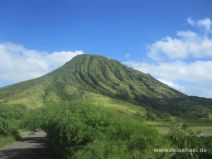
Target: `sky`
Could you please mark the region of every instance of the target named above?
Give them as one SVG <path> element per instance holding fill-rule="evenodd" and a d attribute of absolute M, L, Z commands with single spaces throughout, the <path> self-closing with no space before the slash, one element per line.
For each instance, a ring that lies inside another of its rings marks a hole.
<path fill-rule="evenodd" d="M 0 0 L 0 87 L 4 87 L 8 85 L 16 83 L 41 76 L 61 66 L 78 54 L 96 54 L 115 59 L 127 65 L 143 72 L 151 74 L 154 77 L 164 83 L 189 95 L 192 95 L 212 98 L 212 1 L 210 0 L 99 0 Z"/>

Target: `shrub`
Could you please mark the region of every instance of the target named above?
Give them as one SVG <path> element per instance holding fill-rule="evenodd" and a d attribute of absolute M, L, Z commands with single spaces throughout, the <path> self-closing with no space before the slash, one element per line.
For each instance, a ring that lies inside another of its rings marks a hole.
<path fill-rule="evenodd" d="M 153 129 L 136 120 L 127 117 L 125 118 L 121 117 L 111 110 L 87 103 L 77 102 L 73 102 L 68 104 L 64 104 L 59 106 L 49 106 L 33 112 L 37 115 L 31 115 L 30 121 L 36 120 L 37 126 L 40 127 L 46 131 L 50 140 L 50 144 L 59 159 L 78 158 L 84 159 L 103 158 L 114 158 L 118 159 L 125 158 L 131 159 L 144 158 L 158 158 L 161 154 L 153 153 L 153 149 L 160 146 L 165 143 L 162 137 Z"/>

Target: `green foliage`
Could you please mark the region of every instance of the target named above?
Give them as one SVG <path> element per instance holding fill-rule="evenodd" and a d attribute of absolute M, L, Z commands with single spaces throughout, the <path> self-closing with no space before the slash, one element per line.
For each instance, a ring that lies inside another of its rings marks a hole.
<path fill-rule="evenodd" d="M 180 116 L 188 118 L 197 119 L 204 118 L 208 118 L 209 114 L 210 114 L 212 109 L 211 104 L 212 106 L 212 101 L 211 99 L 196 97 L 188 96 L 190 97 L 181 97 L 173 98 L 161 99 L 158 101 L 158 105 L 161 106 L 160 109 L 161 111 L 165 111 L 177 116 Z"/>
<path fill-rule="evenodd" d="M 116 61 L 104 57 L 93 55 L 79 55 L 74 58 L 63 66 L 48 74 L 42 77 L 0 89 L 0 103 L 8 105 L 18 104 L 22 104 L 26 106 L 35 108 L 44 106 L 47 104 L 59 104 L 64 101 L 69 101 L 84 98 L 89 99 L 90 94 L 101 95 L 106 98 L 110 97 L 147 108 L 151 108 L 158 112 L 155 117 L 149 115 L 148 118 L 154 118 L 153 121 L 158 117 L 160 118 L 164 116 L 164 112 L 174 115 L 195 118 L 206 118 L 211 112 L 211 108 L 212 100 L 204 98 L 192 97 L 187 96 L 177 91 L 158 81 L 148 74 L 145 74 L 123 65 Z M 110 105 L 109 101 L 106 105 Z"/>
<path fill-rule="evenodd" d="M 153 159 L 165 158 L 170 159 L 170 154 L 171 153 L 153 153 L 154 148 L 166 148 L 171 147 L 165 137 L 161 136 L 156 130 L 145 125 L 139 117 L 126 114 L 120 114 L 115 108 L 117 107 L 102 107 L 99 105 L 81 101 L 73 101 L 71 102 L 64 102 L 59 105 L 52 105 L 32 110 L 24 109 L 26 108 L 17 106 L 11 107 L 0 107 L 0 111 L 1 125 L 7 125 L 1 128 L 2 134 L 5 138 L 0 138 L 0 144 L 4 145 L 9 142 L 13 141 L 13 136 L 17 136 L 17 130 L 23 128 L 31 130 L 38 129 L 42 129 L 46 131 L 50 140 L 49 139 L 49 144 L 57 157 L 61 159 L 94 159 L 92 158 L 109 159 L 113 158 L 116 159 L 144 159 L 148 158 Z M 169 139 L 173 147 L 178 148 L 188 148 L 207 149 L 208 153 L 174 153 L 171 157 L 173 159 L 206 159 L 211 157 L 212 139 L 211 137 L 200 137 L 199 134 L 188 129 L 186 125 L 172 129 L 169 134 Z M 136 114 L 140 115 L 137 109 L 135 109 Z M 150 115 L 147 111 L 146 116 Z"/>
<path fill-rule="evenodd" d="M 174 159 L 208 159 L 212 157 L 212 137 L 205 137 L 198 135 L 200 134 L 187 128 L 188 127 L 184 124 L 183 123 L 182 127 L 176 127 L 171 129 L 170 132 L 169 136 L 170 140 L 173 145 L 174 146 L 179 149 L 186 149 L 184 148 L 191 149 L 195 149 L 199 152 L 192 152 L 176 153 L 171 157 Z M 200 152 L 202 150 L 206 150 L 208 152 Z"/>
<path fill-rule="evenodd" d="M 14 141 L 20 137 L 18 131 L 20 129 L 22 120 L 25 113 L 26 112 L 24 107 L 18 106 L 0 106 L 0 148 Z"/>
<path fill-rule="evenodd" d="M 42 77 L 24 82 L 0 89 L 0 105 L 5 105 L 0 107 L 0 134 L 6 135 L 15 134 L 19 128 L 26 128 L 30 130 L 41 128 L 47 132 L 53 149 L 61 159 L 74 158 L 84 158 L 88 159 L 99 158 L 131 159 L 152 158 L 165 158 L 164 154 L 153 153 L 153 149 L 159 146 L 166 146 L 166 144 L 161 136 L 155 130 L 148 127 L 141 122 L 144 120 L 170 120 L 172 115 L 177 116 L 188 117 L 192 119 L 197 119 L 210 117 L 212 101 L 211 99 L 187 96 L 177 91 L 158 81 L 151 76 L 127 67 L 116 61 L 99 56 L 87 55 L 81 55 L 74 58 L 62 67 Z M 175 130 L 171 133 L 173 145 L 187 146 L 191 146 L 195 144 L 211 146 L 206 138 L 202 138 L 202 144 L 197 135 L 195 135 L 185 129 L 179 131 Z M 19 107 L 20 104 L 34 109 L 32 110 L 27 110 L 23 107 Z M 72 102 L 81 100 L 83 102 Z M 193 154 L 199 156 L 200 154 Z"/>
<path fill-rule="evenodd" d="M 148 74 L 145 74 L 123 65 L 117 61 L 103 57 L 94 55 L 79 55 L 74 58 L 63 66 L 48 74 L 42 77 L 24 82 L 0 89 L 0 104 L 8 105 L 21 104 L 33 108 L 41 107 L 47 104 L 59 104 L 64 101 L 69 101 L 83 98 L 87 98 L 89 101 L 89 95 L 92 94 L 100 95 L 106 98 L 108 97 L 117 99 L 147 108 L 151 108 L 159 112 L 156 116 L 162 114 L 165 112 L 174 115 L 186 116 L 198 118 L 207 117 L 211 112 L 211 106 L 212 100 L 203 98 L 193 97 L 189 97 L 177 91 L 158 81 Z M 149 114 L 148 118 L 156 118 L 150 115 Z M 106 105 L 110 105 L 109 101 Z"/>
<path fill-rule="evenodd" d="M 23 117 L 25 112 L 25 108 L 24 107 L 12 106 L 0 106 L 0 135 L 12 135 L 17 136 L 16 131 L 20 128 L 20 124 L 21 120 Z"/>
<path fill-rule="evenodd" d="M 127 117 L 125 118 L 120 117 L 115 113 L 109 109 L 99 107 L 91 104 L 79 102 L 74 102 L 65 104 L 58 106 L 51 106 L 30 112 L 31 115 L 26 118 L 25 125 L 34 125 L 35 120 L 37 124 L 37 128 L 42 128 L 47 132 L 50 139 L 50 144 L 59 158 L 61 159 L 74 158 L 84 158 L 88 159 L 99 158 L 115 158 L 119 159 L 126 158 L 138 159 L 143 158 L 158 158 L 162 154 L 151 153 L 153 152 L 153 148 L 158 147 L 162 144 L 165 144 L 165 140 L 153 129 L 148 127 L 142 123 Z"/>

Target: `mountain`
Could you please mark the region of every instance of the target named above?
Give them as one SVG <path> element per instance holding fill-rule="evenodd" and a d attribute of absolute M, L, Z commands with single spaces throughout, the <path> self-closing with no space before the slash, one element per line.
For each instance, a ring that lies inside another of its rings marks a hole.
<path fill-rule="evenodd" d="M 153 78 L 151 75 L 143 73 L 121 64 L 120 62 L 105 57 L 94 55 L 87 55 L 78 55 L 61 67 L 50 73 L 38 78 L 6 87 L 0 89 L 0 105 L 22 105 L 34 108 L 44 106 L 47 104 L 59 104 L 64 101 L 77 100 L 81 100 L 90 101 L 94 103 L 101 103 L 109 106 L 112 105 L 117 105 L 119 106 L 126 105 L 131 108 L 139 106 L 147 110 L 153 110 L 161 112 L 166 112 L 175 115 L 179 115 L 188 113 L 197 115 L 198 116 L 204 116 L 211 111 L 212 100 L 210 99 L 188 96 L 168 86 Z"/>

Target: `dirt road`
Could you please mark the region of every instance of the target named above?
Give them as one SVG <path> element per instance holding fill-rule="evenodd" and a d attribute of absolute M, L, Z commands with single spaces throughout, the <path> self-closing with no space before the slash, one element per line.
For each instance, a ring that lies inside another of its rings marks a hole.
<path fill-rule="evenodd" d="M 50 157 L 50 153 L 46 144 L 47 140 L 46 135 L 44 132 L 37 132 L 33 134 L 31 134 L 29 135 L 20 139 L 20 140 L 13 143 L 1 149 L 0 150 L 0 159 L 52 159 L 52 157 Z"/>

